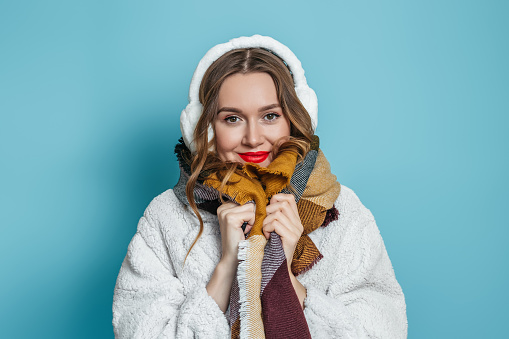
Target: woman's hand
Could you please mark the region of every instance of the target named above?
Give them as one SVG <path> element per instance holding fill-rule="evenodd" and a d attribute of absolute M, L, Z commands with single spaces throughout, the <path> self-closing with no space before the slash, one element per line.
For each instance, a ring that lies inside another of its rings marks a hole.
<path fill-rule="evenodd" d="M 266 209 L 267 215 L 263 223 L 263 232 L 267 240 L 270 236 L 270 232 L 274 231 L 280 236 L 290 272 L 291 272 L 291 264 L 296 246 L 303 232 L 303 226 L 300 219 L 294 196 L 291 194 L 285 194 L 279 193 L 272 197 L 269 204 Z"/>
<path fill-rule="evenodd" d="M 207 292 L 216 302 L 224 313 L 228 307 L 231 289 L 237 267 L 238 261 L 237 257 L 238 251 L 238 244 L 241 240 L 245 240 L 245 233 L 249 232 L 254 223 L 255 217 L 254 204 L 248 203 L 241 206 L 232 202 L 226 202 L 217 209 L 217 214 L 220 227 L 222 247 L 222 256 L 213 273 L 211 278 L 206 286 Z M 245 221 L 249 222 L 243 233 L 242 226 Z"/>
<path fill-rule="evenodd" d="M 243 205 L 239 205 L 233 202 L 226 202 L 217 209 L 217 214 L 220 227 L 222 247 L 222 256 L 221 260 L 233 264 L 231 265 L 238 263 L 237 257 L 238 251 L 238 244 L 241 240 L 245 240 L 245 236 L 251 229 L 255 219 L 255 205 L 251 203 L 247 203 Z M 248 224 L 243 232 L 241 227 L 246 220 Z"/>

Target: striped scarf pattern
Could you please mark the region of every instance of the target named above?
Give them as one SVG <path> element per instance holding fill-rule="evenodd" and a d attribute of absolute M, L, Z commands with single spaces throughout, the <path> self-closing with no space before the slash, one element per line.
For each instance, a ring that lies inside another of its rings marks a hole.
<path fill-rule="evenodd" d="M 262 224 L 266 214 L 265 209 L 271 196 L 277 193 L 290 193 L 294 195 L 304 231 L 298 243 L 292 259 L 291 271 L 296 276 L 312 268 L 323 257 L 308 234 L 321 226 L 325 227 L 329 222 L 338 218 L 338 211 L 333 205 L 339 194 L 341 187 L 336 178 L 330 171 L 330 166 L 319 147 L 319 138 L 314 136 L 311 149 L 302 162 L 296 164 L 297 156 L 290 152 L 283 152 L 265 169 L 255 164 L 247 163 L 242 167 L 243 175 L 234 174 L 222 192 L 224 197 L 241 205 L 248 202 L 255 202 L 255 222 L 246 240 L 239 242 L 239 263 L 236 276 L 231 289 L 229 311 L 227 315 L 231 328 L 231 338 L 310 338 L 309 330 L 301 306 L 290 279 L 287 262 L 280 237 L 274 232 L 266 239 L 262 231 Z M 220 203 L 218 189 L 221 183 L 222 173 L 212 173 L 203 181 L 198 181 L 194 193 L 194 198 L 199 208 L 215 213 Z M 180 163 L 181 176 L 173 191 L 183 203 L 188 204 L 185 192 L 185 186 L 190 174 L 189 165 L 185 163 L 187 149 L 182 141 L 174 148 Z"/>

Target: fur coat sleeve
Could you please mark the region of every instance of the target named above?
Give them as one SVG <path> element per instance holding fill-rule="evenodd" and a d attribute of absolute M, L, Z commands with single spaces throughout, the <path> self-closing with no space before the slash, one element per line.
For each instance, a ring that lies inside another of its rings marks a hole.
<path fill-rule="evenodd" d="M 221 240 L 216 216 L 203 211 L 204 232 L 183 264 L 185 256 L 198 232 L 198 221 L 193 212 L 178 200 L 172 190 L 168 190 L 153 200 L 140 220 L 137 231 L 130 243 L 115 286 L 113 308 L 113 325 L 116 338 L 229 338 L 229 327 L 225 316 L 215 302 L 207 293 L 205 288 L 221 256 Z M 393 269 L 382 239 L 371 212 L 365 208 L 352 190 L 343 185 L 335 205 L 340 213 L 339 219 L 322 228 L 316 230 L 309 235 L 324 257 L 312 269 L 296 277 L 307 289 L 304 313 L 313 338 L 407 338 L 406 306 L 403 293 L 395 277 Z"/>
<path fill-rule="evenodd" d="M 153 200 L 140 220 L 137 232 L 130 242 L 127 253 L 120 270 L 114 292 L 113 309 L 113 325 L 116 338 L 227 338 L 229 334 L 229 327 L 225 316 L 213 299 L 208 295 L 205 287 L 215 266 L 216 253 L 204 251 L 202 246 L 196 246 L 183 267 L 183 261 L 189 247 L 197 232 L 189 232 L 197 222 L 176 198 L 171 191 L 167 191 Z M 210 240 L 209 227 L 203 236 L 206 241 Z M 206 247 L 213 250 L 213 246 L 209 243 Z M 206 269 L 200 269 L 200 261 Z"/>

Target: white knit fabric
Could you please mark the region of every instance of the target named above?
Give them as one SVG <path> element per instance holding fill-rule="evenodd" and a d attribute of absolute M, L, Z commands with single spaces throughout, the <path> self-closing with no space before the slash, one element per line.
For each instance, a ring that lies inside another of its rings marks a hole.
<path fill-rule="evenodd" d="M 301 63 L 289 48 L 271 37 L 258 35 L 254 35 L 250 37 L 241 37 L 233 39 L 226 43 L 219 44 L 210 49 L 200 61 L 193 75 L 189 92 L 189 103 L 186 108 L 182 111 L 180 123 L 182 135 L 186 146 L 194 153 L 196 148 L 193 142 L 193 136 L 194 130 L 202 113 L 203 107 L 199 100 L 199 90 L 202 79 L 206 71 L 213 62 L 227 52 L 234 49 L 263 47 L 270 50 L 276 54 L 286 62 L 292 72 L 297 95 L 299 99 L 308 112 L 311 118 L 313 130 L 317 128 L 317 116 L 318 108 L 317 97 L 314 91 L 308 86 Z M 210 125 L 208 131 L 209 140 L 213 139 L 213 131 Z"/>
<path fill-rule="evenodd" d="M 217 217 L 207 212 L 201 211 L 204 221 L 204 232 L 183 265 L 184 258 L 198 232 L 199 224 L 192 210 L 181 203 L 171 189 L 155 198 L 149 205 L 139 223 L 137 232 L 132 239 L 118 277 L 114 293 L 113 312 L 113 325 L 116 338 L 229 338 L 230 334 L 227 319 L 213 299 L 208 295 L 205 288 L 221 256 L 221 241 Z M 372 214 L 360 201 L 352 190 L 342 184 L 341 192 L 335 204 L 340 214 L 339 219 L 322 228 L 316 230 L 309 235 L 325 257 L 310 270 L 298 276 L 298 280 L 307 288 L 304 313 L 313 338 L 382 338 L 395 339 L 407 337 L 406 303 L 401 288 L 397 281 L 388 255 Z"/>

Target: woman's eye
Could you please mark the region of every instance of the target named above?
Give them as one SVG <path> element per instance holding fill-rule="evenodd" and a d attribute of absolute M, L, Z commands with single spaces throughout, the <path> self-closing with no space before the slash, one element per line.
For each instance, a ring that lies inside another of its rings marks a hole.
<path fill-rule="evenodd" d="M 265 119 L 271 121 L 276 119 L 281 116 L 280 115 L 276 113 L 270 113 L 265 116 Z"/>
<path fill-rule="evenodd" d="M 228 116 L 230 117 L 226 117 L 224 120 L 229 123 L 234 123 L 239 121 L 239 118 L 235 116 Z"/>

